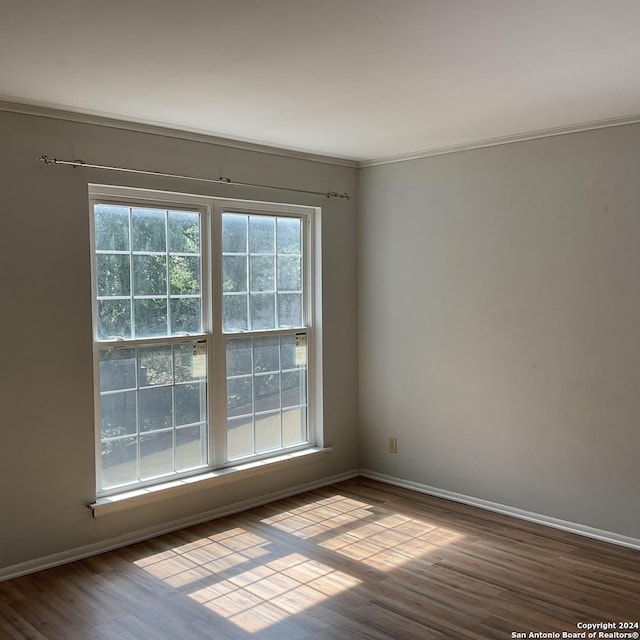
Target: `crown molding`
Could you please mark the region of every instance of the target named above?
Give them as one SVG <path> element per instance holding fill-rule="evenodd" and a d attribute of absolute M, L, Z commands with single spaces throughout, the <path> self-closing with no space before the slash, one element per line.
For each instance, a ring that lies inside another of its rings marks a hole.
<path fill-rule="evenodd" d="M 415 152 L 362 161 L 357 164 L 359 168 L 370 167 L 414 160 L 435 156 L 526 141 L 549 137 L 558 136 L 606 128 L 640 123 L 640 114 L 630 115 L 563 126 L 474 141 L 457 145 L 436 148 Z"/>
<path fill-rule="evenodd" d="M 158 123 L 151 122 L 122 120 L 96 114 L 71 111 L 41 105 L 21 103 L 0 100 L 0 111 L 44 117 L 60 120 L 149 134 L 231 148 L 313 162 L 354 168 L 358 168 L 359 162 L 350 159 L 324 155 L 300 150 L 275 147 L 252 141 L 220 137 L 198 130 L 178 129 Z"/>
<path fill-rule="evenodd" d="M 357 160 L 319 154 L 298 149 L 290 149 L 271 146 L 249 140 L 220 137 L 198 130 L 178 129 L 158 123 L 123 120 L 95 114 L 70 111 L 42 105 L 12 102 L 0 100 L 0 111 L 44 117 L 60 120 L 156 135 L 177 139 L 196 142 L 312 162 L 354 168 L 364 168 L 396 163 L 526 141 L 606 128 L 640 123 L 640 113 L 617 117 L 478 140 L 451 146 L 437 147 L 409 153 L 387 156 L 365 160 Z"/>

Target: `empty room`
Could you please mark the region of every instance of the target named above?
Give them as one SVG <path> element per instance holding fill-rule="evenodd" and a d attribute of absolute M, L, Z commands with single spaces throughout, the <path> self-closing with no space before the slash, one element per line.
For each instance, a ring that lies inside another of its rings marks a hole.
<path fill-rule="evenodd" d="M 0 272 L 2 353 L 0 370 L 0 640 L 245 640 L 639 638 L 640 629 L 640 4 L 635 0 L 202 0 L 125 2 L 0 0 Z"/>

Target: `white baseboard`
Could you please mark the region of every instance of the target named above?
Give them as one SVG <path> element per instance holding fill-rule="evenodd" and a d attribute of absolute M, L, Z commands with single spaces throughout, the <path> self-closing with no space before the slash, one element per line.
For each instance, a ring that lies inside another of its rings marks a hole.
<path fill-rule="evenodd" d="M 640 550 L 640 539 L 634 538 L 611 532 L 539 514 L 470 496 L 433 487 L 419 483 L 361 468 L 360 475 L 364 477 L 437 497 L 446 499 L 510 516 L 573 533 L 590 538 L 634 549 Z"/>
<path fill-rule="evenodd" d="M 355 469 L 343 473 L 330 476 L 283 490 L 258 496 L 184 518 L 141 530 L 134 531 L 118 537 L 60 552 L 0 569 L 0 582 L 82 559 L 119 548 L 194 525 L 231 515 L 272 502 L 339 482 L 351 479 L 360 475 L 359 470 Z"/>

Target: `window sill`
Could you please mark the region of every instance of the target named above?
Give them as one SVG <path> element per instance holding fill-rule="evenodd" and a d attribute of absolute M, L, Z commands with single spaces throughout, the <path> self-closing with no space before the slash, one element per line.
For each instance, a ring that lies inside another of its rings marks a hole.
<path fill-rule="evenodd" d="M 330 447 L 321 448 L 315 447 L 266 459 L 238 465 L 204 473 L 194 476 L 100 498 L 88 505 L 92 511 L 95 518 L 167 499 L 181 496 L 201 490 L 213 488 L 226 483 L 247 478 L 294 464 L 308 462 L 310 458 L 324 457 L 331 451 Z"/>

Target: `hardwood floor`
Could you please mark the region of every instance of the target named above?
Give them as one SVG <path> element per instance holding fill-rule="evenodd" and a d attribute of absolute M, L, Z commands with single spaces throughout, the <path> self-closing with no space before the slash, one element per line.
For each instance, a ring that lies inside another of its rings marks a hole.
<path fill-rule="evenodd" d="M 470 638 L 479 640 L 529 637 L 529 632 L 580 632 L 577 623 L 640 621 L 640 552 L 602 543 L 534 524 L 359 478 L 61 567 L 0 583 L 0 640 L 218 640 L 257 638 L 325 640 Z"/>

